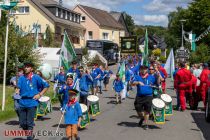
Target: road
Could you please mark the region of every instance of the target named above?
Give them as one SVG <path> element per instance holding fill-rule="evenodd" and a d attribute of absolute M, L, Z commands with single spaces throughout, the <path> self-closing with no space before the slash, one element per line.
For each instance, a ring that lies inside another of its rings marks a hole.
<path fill-rule="evenodd" d="M 138 139 L 145 140 L 179 140 L 183 139 L 188 140 L 210 140 L 210 124 L 206 123 L 204 117 L 204 111 L 195 111 L 187 110 L 184 112 L 177 111 L 173 111 L 173 115 L 166 117 L 166 123 L 163 125 L 157 125 L 152 121 L 150 121 L 150 125 L 147 131 L 137 125 L 139 120 L 134 109 L 134 104 L 133 106 L 136 90 L 135 92 L 135 88 L 131 93 L 131 97 L 124 100 L 122 104 L 115 104 L 114 92 L 111 89 L 107 92 L 103 92 L 103 94 L 99 95 L 100 99 L 101 114 L 91 119 L 90 125 L 85 129 L 79 131 L 80 140 L 140 140 Z M 58 106 L 55 105 L 53 108 L 53 112 L 44 117 L 43 119 L 36 121 L 35 132 L 39 132 L 37 134 L 36 139 L 43 140 L 56 140 L 65 139 L 64 136 L 53 137 L 49 137 L 43 136 L 40 132 L 46 132 L 42 130 L 46 130 L 55 132 L 61 116 Z M 1 140 L 22 140 L 25 138 L 5 137 L 5 130 L 20 130 L 18 123 L 17 118 L 14 118 L 0 124 Z M 172 96 L 174 105 L 176 102 L 175 94 L 172 88 L 172 83 L 170 79 L 167 79 L 167 93 Z M 64 125 L 61 125 L 59 129 L 59 134 L 65 135 Z M 116 66 L 111 66 L 111 69 L 116 70 Z M 199 104 L 201 107 L 202 103 Z"/>

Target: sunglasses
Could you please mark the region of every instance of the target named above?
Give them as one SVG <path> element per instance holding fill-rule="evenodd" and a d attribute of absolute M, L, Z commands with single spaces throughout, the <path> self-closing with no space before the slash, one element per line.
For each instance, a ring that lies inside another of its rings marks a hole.
<path fill-rule="evenodd" d="M 155 70 L 153 69 L 148 69 L 151 70 Z"/>

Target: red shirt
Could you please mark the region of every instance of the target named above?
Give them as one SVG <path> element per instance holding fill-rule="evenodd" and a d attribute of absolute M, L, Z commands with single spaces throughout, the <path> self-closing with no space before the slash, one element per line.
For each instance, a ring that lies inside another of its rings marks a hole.
<path fill-rule="evenodd" d="M 203 69 L 202 74 L 201 72 L 200 79 L 201 83 L 208 83 L 208 74 L 210 74 L 209 70 L 207 69 Z"/>
<path fill-rule="evenodd" d="M 159 69 L 162 73 L 163 71 L 163 73 L 165 77 L 165 80 L 168 76 L 168 75 L 165 69 L 161 66 Z"/>
<path fill-rule="evenodd" d="M 176 86 L 183 83 L 190 82 L 192 79 L 192 75 L 190 71 L 184 68 L 180 68 L 182 69 L 179 69 L 175 76 L 175 81 L 174 79 L 175 87 L 178 87 Z"/>

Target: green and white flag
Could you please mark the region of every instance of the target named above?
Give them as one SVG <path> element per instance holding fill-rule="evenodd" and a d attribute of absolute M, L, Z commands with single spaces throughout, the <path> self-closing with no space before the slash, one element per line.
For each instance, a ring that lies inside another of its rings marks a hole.
<path fill-rule="evenodd" d="M 65 70 L 68 70 L 70 66 L 69 67 L 69 63 L 70 63 L 74 60 L 76 59 L 76 54 L 73 46 L 65 30 L 63 40 L 60 53 L 60 66 L 64 66 Z"/>
<path fill-rule="evenodd" d="M 120 74 L 120 78 L 124 84 L 125 80 L 125 63 L 123 62 L 120 67 L 119 74 Z"/>

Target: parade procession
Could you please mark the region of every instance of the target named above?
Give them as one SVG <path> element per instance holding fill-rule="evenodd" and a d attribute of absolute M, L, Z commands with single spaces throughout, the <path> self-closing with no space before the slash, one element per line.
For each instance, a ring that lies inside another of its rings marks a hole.
<path fill-rule="evenodd" d="M 0 75 L 0 140 L 7 140 L 129 140 L 154 140 L 178 140 L 182 139 L 189 140 L 210 140 L 210 28 L 210 0 L 177 0 L 173 1 L 161 0 L 104 1 L 96 0 L 81 1 L 77 0 L 0 0 L 0 64 L 1 68 Z"/>

